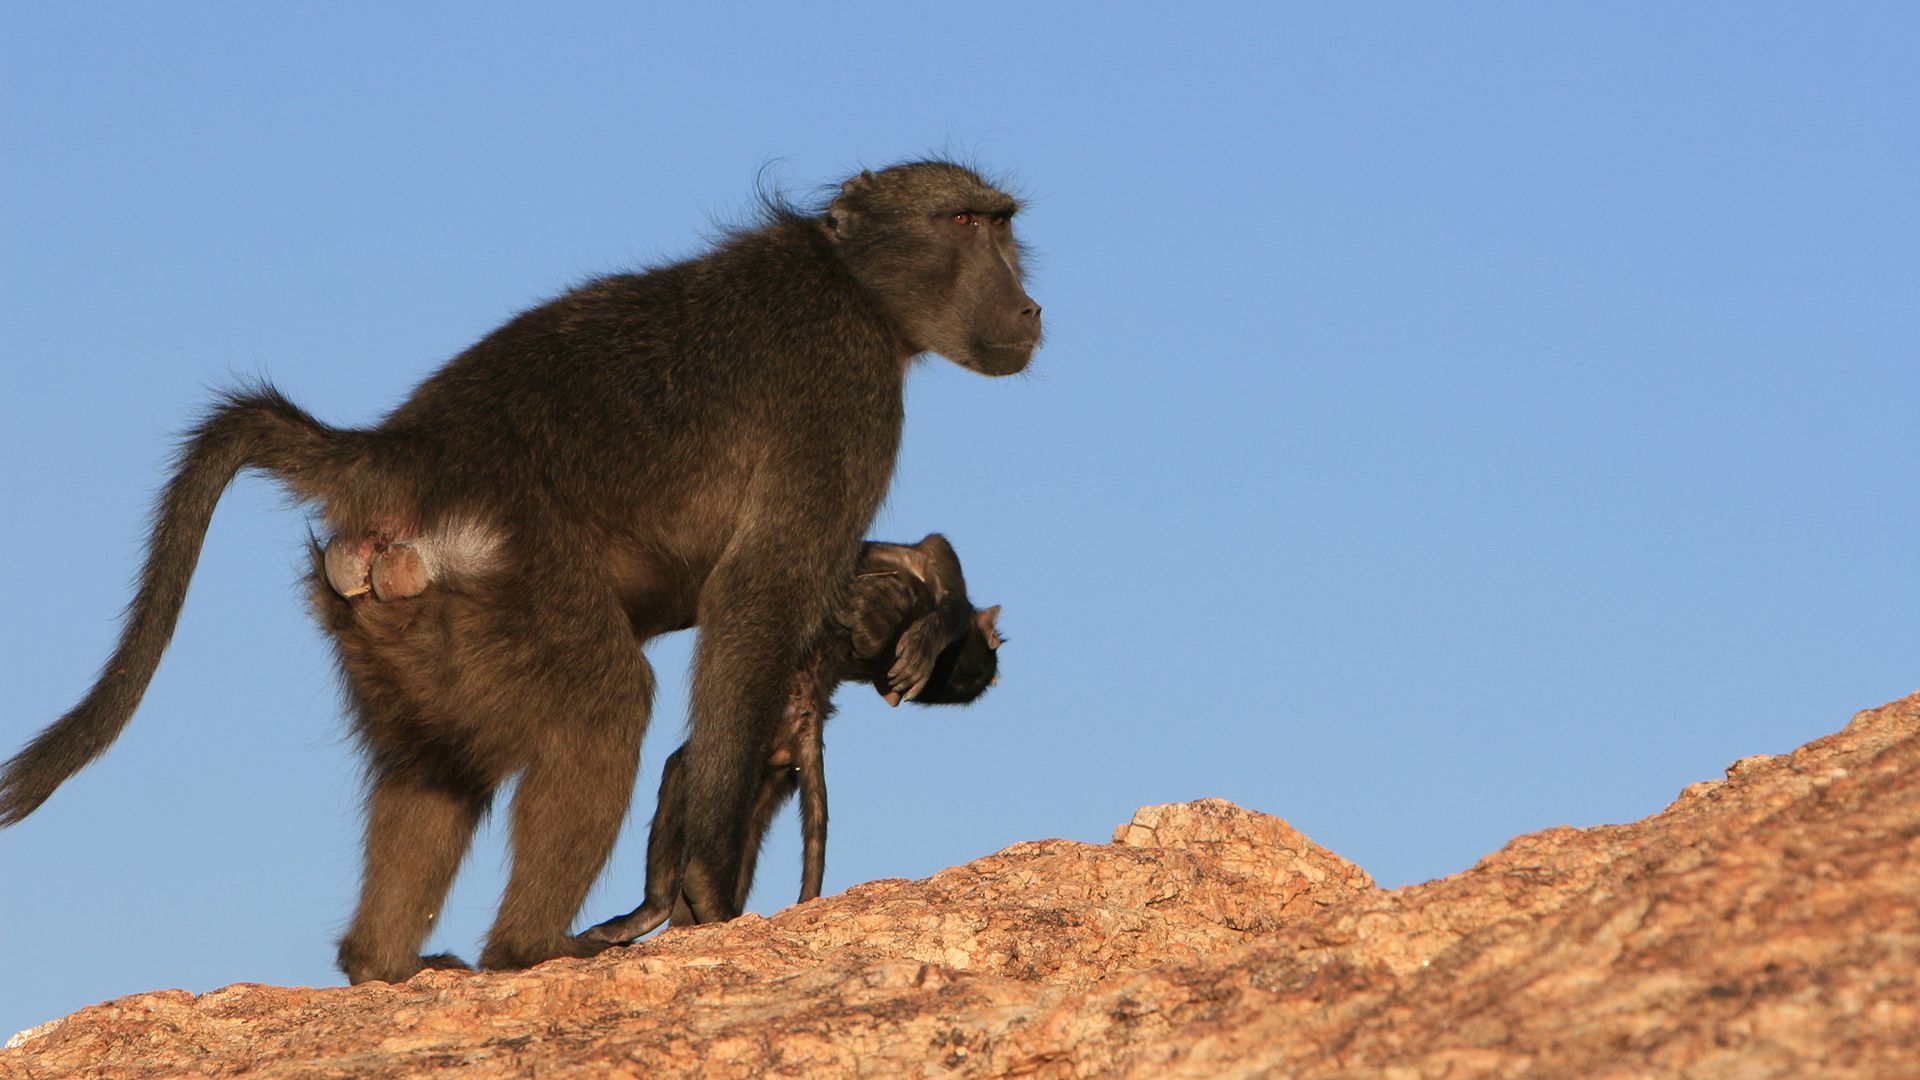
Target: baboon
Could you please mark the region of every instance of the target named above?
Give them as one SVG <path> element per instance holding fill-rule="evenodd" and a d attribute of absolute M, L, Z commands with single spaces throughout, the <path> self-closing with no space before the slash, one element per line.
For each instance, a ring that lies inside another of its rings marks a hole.
<path fill-rule="evenodd" d="M 754 876 L 760 847 L 772 818 L 798 790 L 804 840 L 801 903 L 819 896 L 822 884 L 828 819 L 822 727 L 833 714 L 832 697 L 842 682 L 869 681 L 892 705 L 909 699 L 924 704 L 968 704 L 996 681 L 999 607 L 976 611 L 968 599 L 958 558 L 944 537 L 934 534 L 911 546 L 869 542 L 864 546 L 858 574 L 844 608 L 835 612 L 811 659 L 793 678 L 785 714 L 767 750 L 733 892 L 734 907 L 744 907 Z M 683 923 L 692 917 L 678 887 L 686 817 L 702 810 L 685 804 L 682 779 L 686 750 L 684 745 L 666 760 L 649 838 L 645 900 L 638 909 L 590 928 L 585 937 L 613 942 L 631 941 L 672 917 Z"/>
<path fill-rule="evenodd" d="M 366 854 L 359 905 L 338 951 L 348 979 L 401 981 L 430 962 L 419 951 L 494 790 L 514 774 L 511 877 L 479 961 L 497 969 L 597 951 L 604 943 L 570 935 L 571 923 L 611 849 L 630 798 L 654 680 L 641 648 L 654 635 L 699 624 L 684 782 L 688 806 L 681 888 L 700 922 L 734 917 L 734 886 L 768 744 L 784 712 L 790 683 L 851 578 L 860 542 L 891 480 L 904 420 L 904 381 L 914 358 L 929 351 L 992 377 L 1023 371 L 1041 340 L 1040 308 L 1023 289 L 1014 200 L 962 165 L 926 160 L 853 176 L 816 212 L 769 197 L 763 218 L 689 261 L 598 279 L 514 318 L 442 367 L 375 428 L 323 425 L 267 384 L 226 392 L 188 437 L 156 508 L 144 566 L 115 650 L 88 694 L 0 771 L 0 825 L 16 824 L 110 745 L 131 718 L 174 629 L 216 502 L 241 469 L 264 471 L 313 508 L 334 536 L 431 537 L 474 570 L 415 603 L 325 606 L 369 779 Z"/>

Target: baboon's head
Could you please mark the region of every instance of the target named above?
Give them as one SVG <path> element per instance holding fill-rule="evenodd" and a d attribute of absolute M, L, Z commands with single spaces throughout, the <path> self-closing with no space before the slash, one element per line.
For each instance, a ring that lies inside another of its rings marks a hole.
<path fill-rule="evenodd" d="M 997 606 L 975 611 L 972 628 L 941 652 L 935 662 L 925 688 L 914 700 L 921 705 L 966 705 L 976 700 L 998 681 L 998 650 L 1003 640 L 997 632 L 997 617 L 1001 607 Z"/>
<path fill-rule="evenodd" d="M 1042 337 L 1041 308 L 1023 288 L 1020 247 L 1011 222 L 1020 204 L 964 166 L 930 160 L 901 165 L 847 179 L 825 213 L 824 225 L 853 273 L 871 290 L 913 352 L 931 351 L 986 375 L 1007 375 L 1023 371 Z"/>

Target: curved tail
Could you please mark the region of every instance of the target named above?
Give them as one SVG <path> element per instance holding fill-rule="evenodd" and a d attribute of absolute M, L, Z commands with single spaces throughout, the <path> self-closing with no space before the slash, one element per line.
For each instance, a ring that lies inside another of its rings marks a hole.
<path fill-rule="evenodd" d="M 324 498 L 352 473 L 364 467 L 365 433 L 325 426 L 265 384 L 228 393 L 183 442 L 175 472 L 156 504 L 146 561 L 117 646 L 82 702 L 39 734 L 0 770 L 0 826 L 16 824 L 43 803 L 59 785 L 102 754 L 122 732 L 144 693 L 175 628 L 216 503 L 239 470 L 252 467 L 273 473 L 304 499 Z"/>

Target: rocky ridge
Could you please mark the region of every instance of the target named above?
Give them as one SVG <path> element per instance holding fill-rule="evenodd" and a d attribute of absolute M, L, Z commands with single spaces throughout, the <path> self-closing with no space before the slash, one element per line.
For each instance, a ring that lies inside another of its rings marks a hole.
<path fill-rule="evenodd" d="M 0 1076 L 517 1076 L 1288 1076 L 1885 1077 L 1920 1073 L 1920 694 L 1857 716 L 1845 730 L 1785 755 L 1743 759 L 1636 824 L 1530 833 L 1449 878 L 1388 892 L 1281 821 L 1216 800 L 1141 809 L 1108 845 L 1029 842 L 919 881 L 877 881 L 762 919 L 671 931 L 637 946 L 511 973 L 426 972 L 403 985 L 318 989 L 241 984 L 199 996 L 168 990 L 109 1001 L 18 1035 L 0 1055 Z"/>

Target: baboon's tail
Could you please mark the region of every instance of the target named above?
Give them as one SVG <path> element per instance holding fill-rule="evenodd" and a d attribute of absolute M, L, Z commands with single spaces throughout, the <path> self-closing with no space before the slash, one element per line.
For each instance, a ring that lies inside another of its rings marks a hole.
<path fill-rule="evenodd" d="M 355 470 L 364 447 L 365 433 L 331 428 L 320 423 L 265 384 L 228 393 L 183 443 L 174 475 L 156 502 L 147 556 L 136 594 L 126 610 L 120 641 L 83 701 L 43 731 L 0 770 L 0 827 L 17 823 L 43 803 L 59 785 L 103 753 L 121 733 L 141 699 L 174 630 L 217 501 L 238 472 L 249 467 L 269 471 L 287 483 L 302 498 L 321 497 Z"/>

